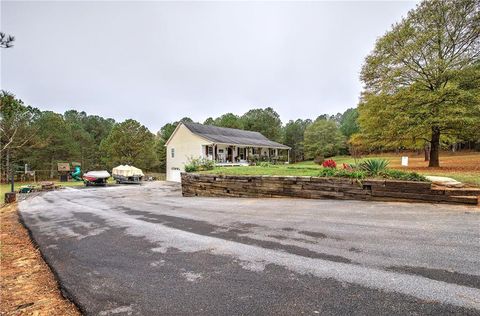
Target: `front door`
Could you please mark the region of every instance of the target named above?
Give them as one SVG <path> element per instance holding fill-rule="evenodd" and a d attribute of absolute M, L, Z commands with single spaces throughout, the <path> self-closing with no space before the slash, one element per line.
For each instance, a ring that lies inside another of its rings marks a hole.
<path fill-rule="evenodd" d="M 233 162 L 232 157 L 233 159 L 233 151 L 231 147 L 228 147 L 227 150 L 227 162 Z"/>

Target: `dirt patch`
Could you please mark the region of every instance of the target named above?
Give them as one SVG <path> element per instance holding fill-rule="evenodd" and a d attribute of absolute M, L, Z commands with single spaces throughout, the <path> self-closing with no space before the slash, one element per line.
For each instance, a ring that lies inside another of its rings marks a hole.
<path fill-rule="evenodd" d="M 0 279 L 0 299 L 1 303 L 0 310 L 0 315 L 81 315 L 76 307 L 62 296 L 52 273 L 42 258 L 38 250 L 32 242 L 26 229 L 19 223 L 16 204 L 0 207 L 0 258 L 1 262 Z"/>

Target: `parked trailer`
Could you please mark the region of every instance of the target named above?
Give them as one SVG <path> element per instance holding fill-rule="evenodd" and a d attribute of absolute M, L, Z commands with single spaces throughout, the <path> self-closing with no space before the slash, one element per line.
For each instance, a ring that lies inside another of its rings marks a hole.
<path fill-rule="evenodd" d="M 109 171 L 92 171 L 85 173 L 82 178 L 86 186 L 104 186 L 107 184 L 107 180 L 111 175 L 107 172 Z"/>
<path fill-rule="evenodd" d="M 112 175 L 114 179 L 117 183 L 128 184 L 140 184 L 143 179 L 144 175 L 142 171 L 142 170 L 132 166 L 126 165 L 122 165 L 115 167 L 112 171 Z"/>

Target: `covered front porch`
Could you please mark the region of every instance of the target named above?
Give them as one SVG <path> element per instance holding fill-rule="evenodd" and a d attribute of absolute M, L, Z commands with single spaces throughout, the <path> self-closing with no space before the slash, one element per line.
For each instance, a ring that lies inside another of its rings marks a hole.
<path fill-rule="evenodd" d="M 258 147 L 243 145 L 215 144 L 210 145 L 203 145 L 202 148 L 203 157 L 215 161 L 217 166 L 235 166 L 249 165 L 250 163 L 257 162 L 266 161 L 275 163 L 280 162 L 288 162 L 289 152 L 288 154 L 289 149 L 285 149 L 269 147 Z"/>

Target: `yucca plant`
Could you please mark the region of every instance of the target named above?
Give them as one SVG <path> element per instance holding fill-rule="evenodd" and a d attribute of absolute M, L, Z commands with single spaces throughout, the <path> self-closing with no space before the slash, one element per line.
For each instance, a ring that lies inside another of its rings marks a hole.
<path fill-rule="evenodd" d="M 377 176 L 386 170 L 389 164 L 389 161 L 385 159 L 367 159 L 360 164 L 360 169 L 364 171 L 371 176 Z"/>

